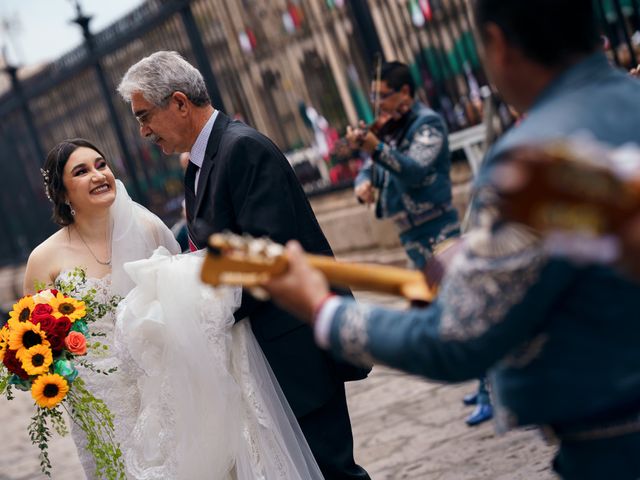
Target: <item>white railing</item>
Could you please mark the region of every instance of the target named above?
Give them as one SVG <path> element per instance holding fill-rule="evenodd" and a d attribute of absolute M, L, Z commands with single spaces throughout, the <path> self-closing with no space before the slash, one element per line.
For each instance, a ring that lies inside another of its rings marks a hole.
<path fill-rule="evenodd" d="M 298 174 L 302 173 L 307 178 L 299 178 L 304 185 L 306 190 L 313 190 L 331 185 L 327 163 L 314 147 L 307 148 L 285 153 L 285 155 Z M 486 128 L 483 123 L 482 124 L 449 134 L 449 149 L 451 153 L 462 149 L 474 175 L 476 175 L 485 153 L 485 140 Z"/>

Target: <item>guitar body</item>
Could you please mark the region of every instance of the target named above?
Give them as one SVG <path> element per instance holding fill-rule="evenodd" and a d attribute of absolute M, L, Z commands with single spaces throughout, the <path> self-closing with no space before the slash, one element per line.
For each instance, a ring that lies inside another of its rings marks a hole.
<path fill-rule="evenodd" d="M 541 232 L 560 231 L 581 233 L 597 236 L 608 234 L 618 234 L 628 220 L 640 211 L 640 176 L 624 176 L 615 171 L 610 162 L 595 163 L 576 156 L 568 145 L 552 145 L 545 147 L 522 147 L 509 152 L 505 164 L 498 167 L 494 177 L 495 183 L 502 198 L 501 211 L 504 217 L 510 220 L 525 224 Z"/>

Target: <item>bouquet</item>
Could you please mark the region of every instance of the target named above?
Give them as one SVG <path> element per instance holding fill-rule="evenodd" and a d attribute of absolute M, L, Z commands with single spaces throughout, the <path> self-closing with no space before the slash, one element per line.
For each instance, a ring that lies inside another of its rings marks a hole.
<path fill-rule="evenodd" d="M 87 277 L 82 269 L 72 271 L 70 282 L 57 282 L 54 288 L 40 289 L 37 294 L 24 296 L 14 305 L 7 323 L 0 330 L 0 394 L 4 394 L 10 401 L 13 397 L 13 389 L 30 391 L 36 405 L 36 412 L 31 421 L 29 432 L 33 444 L 39 446 L 41 470 L 49 477 L 51 466 L 48 455 L 48 440 L 51 435 L 50 426 L 63 436 L 68 433 L 61 410 L 66 410 L 70 418 L 85 432 L 88 442 L 87 448 L 92 454 L 96 463 L 96 477 L 114 479 L 125 478 L 121 452 L 114 439 L 113 416 L 104 402 L 88 391 L 78 372 L 77 365 L 82 366 L 97 373 L 109 374 L 116 370 L 100 371 L 84 358 L 90 349 L 105 351 L 108 347 L 97 341 L 89 341 L 93 337 L 105 336 L 100 332 L 90 332 L 89 324 L 114 310 L 120 298 L 114 297 L 106 304 L 95 301 L 96 290 L 83 288 Z M 81 296 L 78 292 L 87 291 Z"/>

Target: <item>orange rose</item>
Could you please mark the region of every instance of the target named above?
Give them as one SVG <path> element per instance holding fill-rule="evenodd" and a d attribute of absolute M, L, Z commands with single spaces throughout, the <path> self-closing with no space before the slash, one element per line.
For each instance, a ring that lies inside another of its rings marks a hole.
<path fill-rule="evenodd" d="M 86 354 L 87 350 L 86 344 L 86 340 L 83 334 L 75 331 L 71 331 L 67 336 L 64 341 L 66 347 L 69 352 L 75 355 L 82 355 Z"/>

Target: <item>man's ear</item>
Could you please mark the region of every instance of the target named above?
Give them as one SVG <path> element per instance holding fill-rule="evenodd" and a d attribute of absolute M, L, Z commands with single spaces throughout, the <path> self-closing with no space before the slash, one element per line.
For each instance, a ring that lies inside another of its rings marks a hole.
<path fill-rule="evenodd" d="M 485 56 L 490 57 L 490 61 L 496 66 L 503 67 L 510 63 L 512 50 L 502 29 L 496 23 L 489 23 L 484 26 L 483 39 Z"/>
<path fill-rule="evenodd" d="M 180 112 L 185 112 L 189 109 L 190 102 L 188 98 L 183 92 L 177 91 L 173 93 L 172 98 L 176 103 Z"/>

